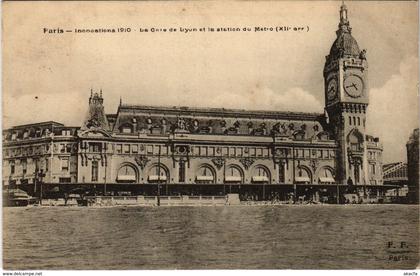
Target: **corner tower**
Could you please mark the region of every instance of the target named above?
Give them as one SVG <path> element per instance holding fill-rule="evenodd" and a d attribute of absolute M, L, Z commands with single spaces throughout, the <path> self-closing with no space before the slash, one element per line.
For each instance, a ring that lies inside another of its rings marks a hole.
<path fill-rule="evenodd" d="M 343 3 L 340 9 L 340 21 L 336 33 L 337 37 L 331 48 L 324 67 L 325 103 L 325 109 L 328 115 L 330 131 L 335 138 L 339 145 L 339 151 L 337 155 L 337 165 L 336 180 L 340 183 L 355 184 L 359 185 L 367 183 L 366 145 L 365 138 L 366 113 L 368 104 L 368 90 L 367 83 L 368 66 L 365 50 L 360 51 L 357 41 L 352 36 L 347 7 Z"/>

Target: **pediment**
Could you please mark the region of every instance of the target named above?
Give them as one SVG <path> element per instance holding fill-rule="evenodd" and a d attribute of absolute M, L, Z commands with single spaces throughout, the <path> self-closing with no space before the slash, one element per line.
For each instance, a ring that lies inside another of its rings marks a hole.
<path fill-rule="evenodd" d="M 79 134 L 79 137 L 93 137 L 97 138 L 104 137 L 111 137 L 111 135 L 107 132 L 101 129 L 89 129 L 84 131 Z"/>

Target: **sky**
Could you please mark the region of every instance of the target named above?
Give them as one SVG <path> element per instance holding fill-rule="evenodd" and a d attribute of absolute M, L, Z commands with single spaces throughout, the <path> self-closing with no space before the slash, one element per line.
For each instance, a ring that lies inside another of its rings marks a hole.
<path fill-rule="evenodd" d="M 341 1 L 305 1 L 189 2 L 158 2 L 3 2 L 3 127 L 52 120 L 72 126 L 80 126 L 86 113 L 90 90 L 103 91 L 106 113 L 115 113 L 120 99 L 126 104 L 238 108 L 283 111 L 323 112 L 324 98 L 323 68 L 326 56 L 336 36 Z M 358 42 L 360 49 L 366 49 L 369 66 L 369 84 L 370 104 L 368 108 L 367 132 L 380 138 L 384 145 L 384 162 L 406 161 L 405 144 L 412 130 L 418 126 L 418 24 L 417 1 L 346 1 L 352 34 Z M 132 28 L 131 33 L 70 33 L 56 34 L 44 33 L 44 28 L 66 30 L 100 28 Z M 179 28 L 204 28 L 250 27 L 252 32 L 179 32 Z M 302 26 L 306 30 L 298 32 L 254 32 L 254 27 L 273 27 L 278 26 Z M 139 32 L 139 28 L 172 28 L 177 28 L 177 32 Z"/>

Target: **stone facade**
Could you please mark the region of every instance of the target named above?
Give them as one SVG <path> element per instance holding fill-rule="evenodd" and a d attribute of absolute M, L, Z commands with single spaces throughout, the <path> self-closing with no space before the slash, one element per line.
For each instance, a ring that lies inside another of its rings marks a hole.
<path fill-rule="evenodd" d="M 345 6 L 341 7 L 338 35 L 326 59 L 324 70 L 326 107 L 324 113 L 232 110 L 221 108 L 160 107 L 119 104 L 116 114 L 105 114 L 102 93 L 91 93 L 87 115 L 80 128 L 66 127 L 61 124 L 52 122 L 14 127 L 4 131 L 3 180 L 4 185 L 31 183 L 38 179 L 41 169 L 45 176 L 41 174 L 45 183 L 110 184 L 146 184 L 161 183 L 174 184 L 274 185 L 278 184 L 323 185 L 341 184 L 352 185 L 382 185 L 382 147 L 378 139 L 366 134 L 366 110 L 368 106 L 367 69 L 366 52 L 359 50 L 356 40 L 352 37 Z"/>

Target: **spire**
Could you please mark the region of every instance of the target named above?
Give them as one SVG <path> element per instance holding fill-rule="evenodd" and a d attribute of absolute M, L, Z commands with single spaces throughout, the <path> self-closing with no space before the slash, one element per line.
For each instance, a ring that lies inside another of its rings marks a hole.
<path fill-rule="evenodd" d="M 346 5 L 344 4 L 344 0 L 343 0 L 340 9 L 340 22 L 338 26 L 337 34 L 338 36 L 343 33 L 351 33 L 351 29 L 348 18 L 348 11 Z"/>
<path fill-rule="evenodd" d="M 102 87 L 100 90 L 100 98 L 102 98 Z"/>
<path fill-rule="evenodd" d="M 122 97 L 120 95 L 120 107 L 122 104 Z"/>
<path fill-rule="evenodd" d="M 347 13 L 347 8 L 345 4 L 344 5 L 344 1 L 342 1 L 342 4 L 340 10 L 340 23 L 343 24 L 347 23 L 348 22 Z"/>
<path fill-rule="evenodd" d="M 346 57 L 360 57 L 361 53 L 356 40 L 352 35 L 351 31 L 352 31 L 349 20 L 348 15 L 348 11 L 346 6 L 343 0 L 339 12 L 339 16 L 340 16 L 339 20 L 338 29 L 336 32 L 337 37 L 333 44 L 327 57 L 327 63 L 333 60 Z"/>

